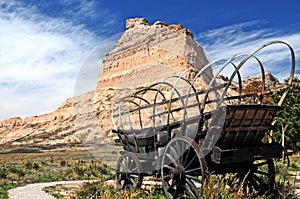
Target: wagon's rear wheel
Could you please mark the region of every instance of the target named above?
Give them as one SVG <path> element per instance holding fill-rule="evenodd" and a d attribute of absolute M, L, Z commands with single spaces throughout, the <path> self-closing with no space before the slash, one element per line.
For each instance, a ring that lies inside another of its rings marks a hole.
<path fill-rule="evenodd" d="M 273 192 L 275 187 L 275 170 L 274 163 L 272 159 L 267 159 L 263 160 L 258 160 L 247 166 L 248 169 L 241 169 L 241 172 L 238 172 L 234 177 L 232 182 L 239 185 L 239 186 L 245 194 L 259 195 L 263 195 L 267 192 Z"/>
<path fill-rule="evenodd" d="M 201 188 L 205 177 L 204 173 L 206 169 L 206 162 L 204 158 L 201 153 L 200 148 L 195 141 L 188 137 L 175 137 L 170 141 L 166 147 L 162 157 L 161 169 L 161 173 L 163 188 L 167 198 L 198 198 L 201 194 Z"/>
<path fill-rule="evenodd" d="M 129 189 L 133 189 L 140 188 L 143 180 L 142 169 L 141 164 L 138 157 L 133 153 L 126 152 L 119 159 L 117 163 L 116 170 L 116 179 L 117 187 L 120 189 L 125 189 L 125 188 Z"/>

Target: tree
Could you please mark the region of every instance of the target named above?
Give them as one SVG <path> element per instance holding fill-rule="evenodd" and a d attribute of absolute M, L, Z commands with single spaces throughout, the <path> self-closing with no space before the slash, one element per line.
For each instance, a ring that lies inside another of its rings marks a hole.
<path fill-rule="evenodd" d="M 283 103 L 283 109 L 279 111 L 274 119 L 275 120 L 279 121 L 283 126 L 283 128 L 286 128 L 285 133 L 285 146 L 290 149 L 291 149 L 295 152 L 299 152 L 300 150 L 300 86 L 299 79 L 297 78 L 296 77 L 293 85 L 290 89 Z M 285 89 L 282 89 L 274 94 L 272 97 L 275 103 L 278 103 L 282 95 L 285 91 Z M 275 138 L 278 142 L 281 138 L 281 131 L 277 130 L 276 132 L 275 130 Z"/>

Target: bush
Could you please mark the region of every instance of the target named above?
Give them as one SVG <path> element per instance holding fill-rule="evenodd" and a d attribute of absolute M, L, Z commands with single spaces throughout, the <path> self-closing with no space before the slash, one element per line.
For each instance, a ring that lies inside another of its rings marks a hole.
<path fill-rule="evenodd" d="M 6 179 L 6 178 L 8 174 L 8 170 L 7 166 L 1 165 L 0 166 L 0 178 L 5 179 Z"/>
<path fill-rule="evenodd" d="M 14 166 L 9 167 L 9 172 L 15 174 L 20 178 L 25 176 L 26 174 L 26 169 L 20 166 L 18 166 L 14 165 Z"/>

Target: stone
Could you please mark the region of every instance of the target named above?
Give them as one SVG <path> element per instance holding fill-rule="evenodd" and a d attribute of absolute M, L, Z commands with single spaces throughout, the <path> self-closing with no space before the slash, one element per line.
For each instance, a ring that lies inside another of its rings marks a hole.
<path fill-rule="evenodd" d="M 169 25 L 164 22 L 158 21 L 157 21 L 152 25 L 159 26 L 167 26 Z"/>
<path fill-rule="evenodd" d="M 126 29 L 128 29 L 143 25 L 144 26 L 148 26 L 150 25 L 147 19 L 143 18 L 129 18 L 131 19 L 127 19 L 126 22 Z"/>

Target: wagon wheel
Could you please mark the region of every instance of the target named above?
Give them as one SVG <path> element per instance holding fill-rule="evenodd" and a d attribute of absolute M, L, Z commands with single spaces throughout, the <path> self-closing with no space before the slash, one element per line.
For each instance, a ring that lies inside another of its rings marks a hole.
<path fill-rule="evenodd" d="M 205 177 L 204 173 L 206 169 L 206 162 L 200 151 L 200 147 L 196 143 L 195 141 L 188 137 L 175 137 L 170 141 L 166 147 L 162 157 L 161 170 L 161 175 L 163 187 L 165 193 L 168 198 L 198 198 L 201 194 L 201 188 Z"/>
<path fill-rule="evenodd" d="M 141 164 L 139 161 L 139 159 L 135 154 L 131 153 L 124 153 L 119 159 L 117 163 L 116 170 L 116 179 L 117 187 L 120 189 L 126 189 L 124 188 L 131 189 L 135 189 L 140 188 L 143 180 L 142 169 Z"/>
<path fill-rule="evenodd" d="M 239 187 L 245 194 L 262 195 L 269 191 L 270 192 L 274 191 L 275 185 L 275 170 L 274 163 L 272 159 L 267 159 L 263 160 L 258 160 L 249 165 L 244 168 L 247 168 L 239 172 L 233 177 L 232 181 L 233 183 L 238 185 Z"/>

